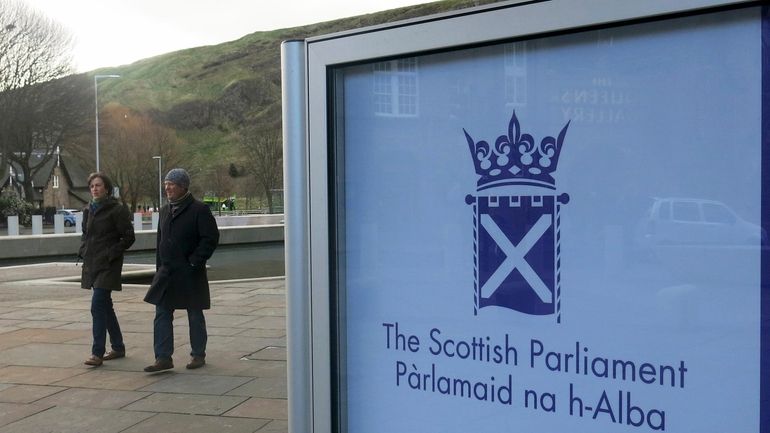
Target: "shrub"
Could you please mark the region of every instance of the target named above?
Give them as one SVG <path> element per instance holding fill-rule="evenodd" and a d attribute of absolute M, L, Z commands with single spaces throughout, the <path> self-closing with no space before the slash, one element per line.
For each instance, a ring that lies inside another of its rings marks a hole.
<path fill-rule="evenodd" d="M 3 222 L 7 222 L 7 217 L 9 216 L 18 215 L 20 225 L 31 225 L 31 213 L 32 207 L 30 203 L 22 200 L 15 194 L 4 194 L 0 196 L 0 216 L 3 220 Z"/>

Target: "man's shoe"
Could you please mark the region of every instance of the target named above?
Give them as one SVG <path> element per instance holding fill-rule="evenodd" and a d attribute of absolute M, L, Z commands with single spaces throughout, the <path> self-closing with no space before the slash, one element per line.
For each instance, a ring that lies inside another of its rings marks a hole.
<path fill-rule="evenodd" d="M 151 365 L 144 368 L 144 372 L 156 372 L 170 369 L 175 368 L 171 359 L 165 359 L 157 358 L 155 363 Z"/>
<path fill-rule="evenodd" d="M 205 364 L 205 357 L 193 356 L 190 361 L 186 366 L 187 369 L 197 369 L 203 367 Z"/>
<path fill-rule="evenodd" d="M 94 366 L 101 366 L 103 362 L 103 358 L 100 357 L 95 355 L 91 355 L 84 363 L 85 365 Z"/>
<path fill-rule="evenodd" d="M 126 354 L 125 351 L 118 351 L 112 350 L 106 354 L 105 355 L 102 359 L 106 361 L 112 360 L 120 358 L 124 358 Z"/>

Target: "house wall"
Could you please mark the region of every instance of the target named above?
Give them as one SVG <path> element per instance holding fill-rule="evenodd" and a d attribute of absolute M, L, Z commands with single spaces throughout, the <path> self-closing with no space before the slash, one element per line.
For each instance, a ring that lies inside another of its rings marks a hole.
<path fill-rule="evenodd" d="M 66 177 L 63 172 L 60 166 L 55 166 L 43 191 L 43 207 L 53 207 L 58 209 L 65 208 L 80 207 L 80 204 L 73 204 L 69 193 L 70 187 Z M 58 177 L 58 186 L 55 181 L 55 177 Z"/>

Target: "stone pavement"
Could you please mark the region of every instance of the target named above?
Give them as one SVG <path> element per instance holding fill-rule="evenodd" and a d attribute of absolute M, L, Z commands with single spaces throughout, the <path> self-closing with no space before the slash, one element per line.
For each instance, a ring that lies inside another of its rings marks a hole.
<path fill-rule="evenodd" d="M 127 358 L 107 361 L 100 367 L 88 367 L 82 363 L 90 354 L 90 291 L 79 289 L 79 283 L 61 280 L 79 275 L 80 269 L 71 263 L 0 267 L 0 433 L 81 433 L 85 432 L 124 433 L 287 432 L 285 293 L 283 278 L 220 281 L 211 283 L 212 307 L 206 314 L 209 335 L 206 366 L 197 370 L 186 370 L 185 365 L 189 360 L 189 340 L 185 310 L 175 314 L 175 369 L 153 374 L 143 373 L 143 367 L 152 363 L 152 326 L 155 306 L 142 302 L 147 285 L 124 285 L 123 291 L 112 295 L 127 347 Z"/>

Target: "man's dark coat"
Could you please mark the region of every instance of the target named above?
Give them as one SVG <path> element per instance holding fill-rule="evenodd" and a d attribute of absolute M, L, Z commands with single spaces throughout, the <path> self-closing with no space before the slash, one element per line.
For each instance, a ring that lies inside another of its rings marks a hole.
<path fill-rule="evenodd" d="M 210 309 L 210 294 L 205 262 L 210 258 L 218 244 L 219 234 L 216 222 L 209 208 L 201 202 L 189 195 L 179 205 L 172 216 L 170 206 L 166 205 L 161 208 L 158 228 L 156 256 L 156 274 L 144 300 L 149 303 L 164 306 L 171 309 Z"/>
<path fill-rule="evenodd" d="M 131 219 L 131 215 L 127 207 L 119 202 L 114 198 L 110 197 L 93 213 L 88 205 L 83 210 L 83 219 L 81 244 L 78 255 L 83 259 L 81 282 L 81 288 L 98 288 L 114 290 L 121 290 L 121 273 L 123 264 L 124 252 L 135 242 L 135 236 Z"/>

